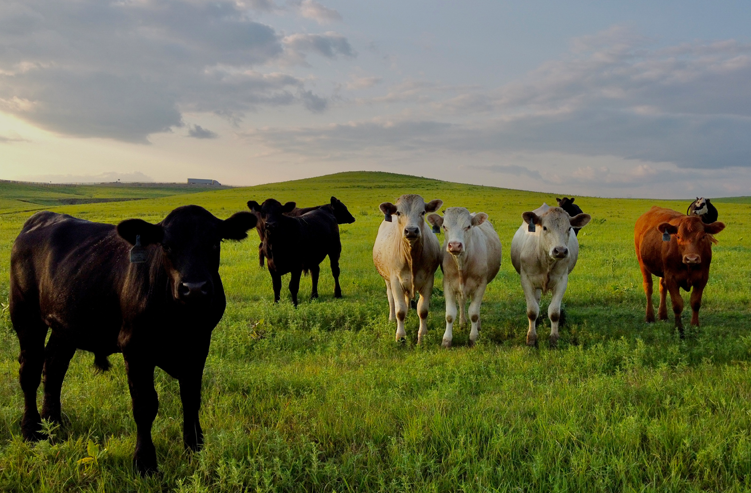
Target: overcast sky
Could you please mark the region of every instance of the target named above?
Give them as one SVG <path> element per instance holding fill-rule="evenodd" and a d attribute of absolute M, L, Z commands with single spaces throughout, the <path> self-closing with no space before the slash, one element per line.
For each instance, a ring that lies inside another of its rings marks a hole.
<path fill-rule="evenodd" d="M 620 2 L 529 0 L 398 1 L 288 0 L 208 1 L 199 0 L 6 0 L 0 3 L 0 178 L 63 182 L 104 181 L 184 181 L 188 177 L 211 178 L 230 185 L 250 185 L 352 170 L 382 170 L 456 181 L 573 195 L 664 197 L 751 195 L 751 5 L 746 1 L 639 1 Z"/>

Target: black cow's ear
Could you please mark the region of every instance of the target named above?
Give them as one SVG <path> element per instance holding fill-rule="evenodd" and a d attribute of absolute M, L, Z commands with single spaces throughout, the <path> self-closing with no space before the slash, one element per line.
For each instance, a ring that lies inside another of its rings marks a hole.
<path fill-rule="evenodd" d="M 580 213 L 570 219 L 570 226 L 577 228 L 582 228 L 590 222 L 591 218 L 590 214 Z"/>
<path fill-rule="evenodd" d="M 296 203 L 291 201 L 284 204 L 282 208 L 282 213 L 287 213 L 293 211 L 296 207 Z"/>
<path fill-rule="evenodd" d="M 335 205 L 339 202 L 340 202 L 336 197 L 332 196 L 330 199 L 330 203 L 331 205 Z"/>
<path fill-rule="evenodd" d="M 572 197 L 572 198 L 569 199 L 569 203 L 572 204 L 573 204 L 575 200 L 576 199 Z"/>
<path fill-rule="evenodd" d="M 261 211 L 261 207 L 256 201 L 252 201 L 252 200 L 247 202 L 247 205 L 249 209 L 255 212 L 259 212 Z"/>
<path fill-rule="evenodd" d="M 238 212 L 222 222 L 221 231 L 222 238 L 232 240 L 241 240 L 247 237 L 247 231 L 255 227 L 258 221 L 257 215 L 249 212 Z"/>
<path fill-rule="evenodd" d="M 132 245 L 136 245 L 136 237 L 140 235 L 140 243 L 143 247 L 144 245 L 161 243 L 163 236 L 163 228 L 159 225 L 155 225 L 139 219 L 129 219 L 119 223 L 116 228 L 118 235 Z"/>

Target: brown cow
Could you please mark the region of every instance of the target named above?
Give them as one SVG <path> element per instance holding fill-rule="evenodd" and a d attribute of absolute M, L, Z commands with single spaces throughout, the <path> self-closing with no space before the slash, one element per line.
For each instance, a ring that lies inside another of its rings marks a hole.
<path fill-rule="evenodd" d="M 646 322 L 655 322 L 654 311 L 651 298 L 653 287 L 652 275 L 660 276 L 660 303 L 657 316 L 661 320 L 667 320 L 666 295 L 670 293 L 676 326 L 683 338 L 683 325 L 681 319 L 684 304 L 679 288 L 689 291 L 693 288 L 690 301 L 693 313 L 691 321 L 692 325 L 699 326 L 699 312 L 702 294 L 709 277 L 712 250 L 710 245 L 717 242 L 712 235 L 719 233 L 726 227 L 722 222 L 704 224 L 699 216 L 688 216 L 672 210 L 655 206 L 637 220 L 635 227 L 635 248 L 644 280 L 643 284 L 647 299 Z"/>

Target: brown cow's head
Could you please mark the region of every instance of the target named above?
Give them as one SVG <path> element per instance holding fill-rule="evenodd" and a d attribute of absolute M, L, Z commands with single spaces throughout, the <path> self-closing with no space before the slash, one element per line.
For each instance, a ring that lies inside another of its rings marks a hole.
<path fill-rule="evenodd" d="M 572 228 L 582 228 L 590 221 L 591 215 L 582 213 L 572 217 L 565 211 L 558 207 L 552 207 L 539 216 L 532 212 L 524 212 L 522 216 L 525 224 L 534 223 L 536 232 L 533 234 L 538 234 L 540 239 L 540 244 L 547 253 L 551 259 L 559 259 L 566 258 L 569 253 L 568 246 L 570 236 L 574 234 Z"/>
<path fill-rule="evenodd" d="M 688 265 L 695 264 L 701 264 L 702 260 L 702 255 L 711 255 L 711 243 L 716 242 L 712 235 L 719 233 L 725 228 L 725 224 L 719 221 L 708 224 L 704 224 L 699 216 L 687 216 L 680 218 L 677 225 L 666 222 L 660 224 L 656 227 L 662 233 L 671 234 L 670 251 L 676 251 L 681 257 L 683 263 Z"/>
<path fill-rule="evenodd" d="M 423 228 L 425 224 L 425 215 L 439 209 L 443 203 L 441 200 L 436 199 L 426 204 L 421 196 L 412 194 L 407 194 L 400 197 L 395 205 L 389 202 L 380 204 L 380 209 L 386 217 L 386 221 L 395 221 L 401 231 L 403 238 L 413 245 L 422 238 Z"/>
<path fill-rule="evenodd" d="M 487 220 L 488 216 L 482 212 L 471 215 L 468 209 L 461 207 L 452 207 L 446 209 L 443 217 L 437 214 L 431 214 L 427 217 L 429 223 L 443 229 L 445 236 L 446 251 L 455 256 L 459 256 L 463 254 L 469 237 L 471 228 L 479 226 Z"/>
<path fill-rule="evenodd" d="M 158 224 L 152 224 L 139 219 L 129 219 L 117 224 L 117 234 L 132 245 L 136 245 L 137 236 L 142 246 L 159 245 L 162 251 L 161 260 L 172 281 L 173 298 L 185 303 L 202 302 L 208 301 L 214 293 L 214 279 L 218 272 L 220 256 L 220 244 L 223 239 L 240 240 L 247 237 L 247 231 L 255 226 L 257 219 L 255 215 L 247 212 L 238 212 L 226 220 L 218 219 L 202 207 L 191 205 L 177 208 Z"/>

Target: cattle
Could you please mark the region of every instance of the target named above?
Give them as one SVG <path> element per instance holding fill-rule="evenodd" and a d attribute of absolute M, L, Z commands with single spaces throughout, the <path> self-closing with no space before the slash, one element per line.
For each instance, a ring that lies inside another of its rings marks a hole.
<path fill-rule="evenodd" d="M 699 312 L 703 291 L 708 281 L 712 254 L 711 244 L 717 242 L 713 236 L 725 229 L 725 224 L 721 222 L 706 224 L 697 215 L 687 216 L 672 210 L 654 206 L 637 220 L 634 232 L 635 248 L 643 278 L 643 285 L 647 300 L 646 321 L 650 323 L 656 321 L 652 301 L 653 283 L 652 274 L 660 278 L 660 301 L 658 312 L 658 320 L 668 320 L 666 298 L 669 292 L 675 319 L 675 326 L 679 329 L 680 337 L 684 336 L 683 325 L 681 319 L 684 303 L 680 293 L 680 288 L 691 292 L 690 300 L 692 311 L 691 325 L 699 326 Z"/>
<path fill-rule="evenodd" d="M 289 288 L 294 306 L 298 305 L 299 282 L 303 272 L 310 272 L 312 283 L 311 298 L 318 298 L 318 281 L 320 269 L 319 265 L 328 254 L 335 283 L 334 298 L 341 298 L 342 294 L 339 279 L 340 272 L 339 263 L 341 245 L 337 220 L 333 212 L 326 207 L 318 208 L 299 217 L 291 217 L 285 214 L 292 212 L 296 206 L 295 202 L 288 202 L 283 205 L 275 199 L 268 199 L 259 205 L 256 201 L 248 201 L 247 206 L 262 219 L 264 226 L 264 233 L 261 246 L 264 255 L 268 260 L 268 269 L 271 276 L 275 302 L 279 302 L 281 289 L 281 276 L 291 273 Z"/>
<path fill-rule="evenodd" d="M 332 196 L 328 204 L 305 208 L 299 208 L 295 207 L 292 211 L 284 214 L 291 217 L 299 217 L 309 212 L 322 208 L 327 210 L 334 215 L 338 224 L 350 224 L 355 222 L 355 218 L 351 214 L 343 202 Z M 264 267 L 263 243 L 264 233 L 264 224 L 260 216 L 260 214 L 256 213 L 259 220 L 256 226 L 257 231 L 261 240 L 259 247 L 259 263 L 260 267 Z"/>
<path fill-rule="evenodd" d="M 457 314 L 457 300 L 459 305 L 459 325 L 465 325 L 465 307 L 467 300 L 471 300 L 468 312 L 471 322 L 471 331 L 469 337 L 469 347 L 474 346 L 480 332 L 480 307 L 487 284 L 493 280 L 499 271 L 501 263 L 501 242 L 486 214 L 482 212 L 471 214 L 467 208 L 453 207 L 445 210 L 444 216 L 433 214 L 428 215 L 428 222 L 443 230 L 445 237 L 443 245 L 443 259 L 441 265 L 443 273 L 443 285 L 446 304 L 446 327 L 442 342 L 442 347 L 451 347 L 453 336 L 453 327 Z"/>
<path fill-rule="evenodd" d="M 438 240 L 434 233 L 426 227 L 425 215 L 439 209 L 443 202 L 436 199 L 426 204 L 421 196 L 410 194 L 400 196 L 395 205 L 387 201 L 378 206 L 385 216 L 379 227 L 373 250 L 373 258 L 376 269 L 384 280 L 389 304 L 389 321 L 397 321 L 396 341 L 401 342 L 406 341 L 406 333 L 404 325 L 410 302 L 419 293 L 417 308 L 420 324 L 418 335 L 418 344 L 422 342 L 424 336 L 427 332 L 427 319 L 429 308 L 429 302 L 434 282 L 434 274 L 442 260 L 442 251 Z"/>
<path fill-rule="evenodd" d="M 527 345 L 537 345 L 536 326 L 539 314 L 539 305 L 542 293 L 553 292 L 547 315 L 551 321 L 550 346 L 556 346 L 559 337 L 560 307 L 568 282 L 568 275 L 574 268 L 578 258 L 579 244 L 572 228 L 581 228 L 590 222 L 590 215 L 582 213 L 572 217 L 561 208 L 551 207 L 544 203 L 539 209 L 522 213 L 523 222 L 513 237 L 511 247 L 511 258 L 513 266 L 520 275 L 522 287 L 525 293 L 529 326 L 527 337 Z"/>
<path fill-rule="evenodd" d="M 33 441 L 45 438 L 41 430 L 41 417 L 61 424 L 61 387 L 71 359 L 77 349 L 94 352 L 96 366 L 104 370 L 109 367 L 107 356 L 121 351 L 125 362 L 137 432 L 137 440 L 133 459 L 137 472 L 146 473 L 157 471 L 157 458 L 150 431 L 159 405 L 154 385 L 154 369 L 159 367 L 178 380 L 183 408 L 183 436 L 186 449 L 199 450 L 204 440 L 199 418 L 202 376 L 212 331 L 224 314 L 226 300 L 219 272 L 221 240 L 242 240 L 257 221 L 254 215 L 242 211 L 223 221 L 199 206 L 184 206 L 174 210 L 157 225 L 136 218 L 122 221 L 117 226 L 91 222 L 52 212 L 38 212 L 26 221 L 12 248 L 10 271 L 10 317 L 20 343 L 20 384 L 24 394 L 25 408 L 21 424 L 23 438 Z M 40 417 L 35 396 L 43 372 L 44 376 L 44 400 Z M 51 334 L 45 348 L 45 337 L 51 328 Z"/>
<path fill-rule="evenodd" d="M 574 204 L 575 198 L 562 197 L 564 198 L 556 198 L 559 207 L 565 211 L 572 217 L 583 213 L 582 209 L 578 205 Z M 579 228 L 574 228 L 574 232 L 578 237 Z"/>
<path fill-rule="evenodd" d="M 714 205 L 710 203 L 710 199 L 702 197 L 697 197 L 695 201 L 690 204 L 687 210 L 687 215 L 695 215 L 700 216 L 704 224 L 709 224 L 717 221 L 718 217 L 718 212 Z"/>

